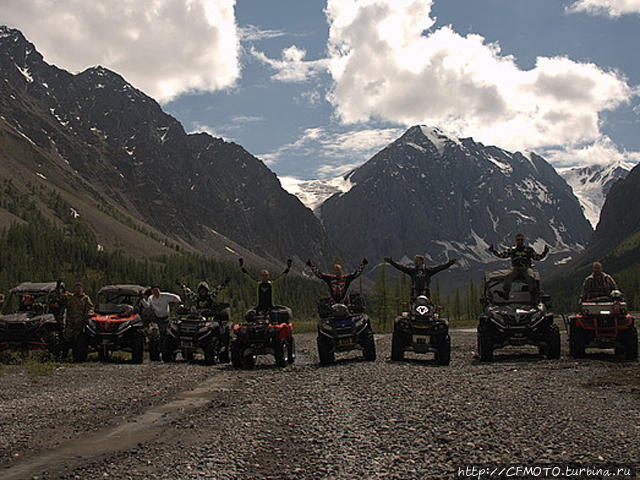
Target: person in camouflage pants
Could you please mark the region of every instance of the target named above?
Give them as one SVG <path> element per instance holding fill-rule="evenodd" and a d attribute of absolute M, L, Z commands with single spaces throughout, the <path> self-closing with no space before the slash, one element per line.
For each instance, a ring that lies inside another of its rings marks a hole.
<path fill-rule="evenodd" d="M 71 345 L 72 346 L 77 337 L 82 331 L 88 317 L 94 313 L 94 306 L 90 298 L 84 293 L 83 284 L 77 283 L 74 288 L 74 294 L 67 297 L 66 309 L 67 313 L 66 322 L 64 333 L 65 353 Z"/>

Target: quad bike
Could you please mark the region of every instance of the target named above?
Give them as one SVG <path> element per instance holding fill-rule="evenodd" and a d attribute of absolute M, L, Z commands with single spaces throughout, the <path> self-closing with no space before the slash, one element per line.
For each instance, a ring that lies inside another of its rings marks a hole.
<path fill-rule="evenodd" d="M 502 270 L 485 274 L 484 278 L 482 303 L 484 308 L 480 317 L 477 331 L 478 353 L 481 361 L 493 361 L 494 350 L 510 345 L 533 345 L 538 347 L 540 353 L 550 359 L 559 359 L 561 353 L 560 332 L 554 321 L 553 313 L 549 311 L 551 298 L 547 295 L 538 295 L 539 301 L 532 302 L 532 297 L 525 282 L 519 279 L 513 282 L 511 291 L 508 299 L 501 298 L 503 280 L 510 270 Z M 535 280 L 539 284 L 539 277 Z"/>
<path fill-rule="evenodd" d="M 97 351 L 100 362 L 109 359 L 112 352 L 120 350 L 130 352 L 132 363 L 139 364 L 143 362 L 145 341 L 147 340 L 146 329 L 141 318 L 141 314 L 135 306 L 141 294 L 147 288 L 139 285 L 108 285 L 101 288 L 98 293 L 98 300 L 95 312 L 87 321 L 82 334 L 77 337 L 74 346 L 74 357 L 81 361 L 85 361 L 89 350 Z M 158 350 L 157 340 L 149 339 L 149 349 L 151 360 L 157 360 Z"/>
<path fill-rule="evenodd" d="M 230 315 L 230 305 L 226 303 L 217 303 L 213 309 L 198 309 L 194 307 L 188 308 L 182 305 L 178 307 L 176 316 L 171 317 L 168 323 L 162 346 L 162 358 L 164 362 L 173 362 L 176 358 L 176 353 L 180 352 L 184 361 L 193 362 L 195 353 L 203 353 L 205 365 L 213 365 L 217 363 L 228 363 L 230 359 L 229 355 L 230 333 L 229 321 Z"/>
<path fill-rule="evenodd" d="M 245 318 L 245 323 L 234 325 L 234 332 L 235 337 L 231 344 L 231 359 L 233 367 L 249 369 L 254 367 L 257 355 L 274 355 L 276 366 L 283 367 L 289 364 L 293 364 L 295 360 L 295 346 L 292 331 L 292 312 L 290 308 L 282 306 L 275 306 L 272 310 L 265 312 L 258 312 L 250 309 Z"/>
<path fill-rule="evenodd" d="M 346 303 L 335 303 L 329 298 L 321 299 L 318 303 L 318 311 L 319 315 L 317 343 L 320 364 L 327 365 L 335 362 L 335 353 L 356 350 L 361 350 L 365 359 L 369 361 L 376 361 L 376 347 L 370 320 L 365 311 L 364 303 L 360 294 L 351 294 Z"/>
<path fill-rule="evenodd" d="M 50 298 L 56 289 L 58 284 L 54 283 L 22 283 L 10 290 L 9 294 L 4 302 L 2 312 L 0 316 L 0 351 L 8 349 L 17 350 L 24 352 L 31 350 L 46 350 L 57 359 L 61 352 L 62 325 L 56 321 L 54 314 L 50 312 Z"/>
<path fill-rule="evenodd" d="M 425 354 L 431 352 L 435 352 L 435 361 L 440 365 L 449 365 L 450 361 L 451 343 L 448 322 L 444 319 L 440 318 L 437 307 L 431 302 L 427 296 L 420 295 L 410 305 L 410 309 L 395 319 L 391 350 L 391 360 L 398 361 L 403 360 L 406 350 L 421 354 Z"/>
<path fill-rule="evenodd" d="M 580 313 L 565 320 L 565 324 L 568 328 L 569 336 L 570 355 L 575 358 L 584 358 L 586 348 L 592 347 L 599 348 L 614 348 L 616 355 L 621 356 L 626 360 L 634 361 L 638 359 L 638 336 L 634 317 L 628 313 L 627 305 L 620 291 L 613 291 L 610 297 L 601 297 L 580 303 Z"/>

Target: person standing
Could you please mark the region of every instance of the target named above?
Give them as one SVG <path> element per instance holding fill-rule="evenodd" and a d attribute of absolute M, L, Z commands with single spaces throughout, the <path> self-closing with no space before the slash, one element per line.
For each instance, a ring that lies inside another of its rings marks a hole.
<path fill-rule="evenodd" d="M 78 282 L 74 286 L 74 293 L 67 297 L 66 305 L 67 317 L 63 335 L 65 344 L 63 352 L 63 358 L 65 357 L 69 347 L 73 346 L 78 337 L 82 332 L 87 319 L 94 313 L 94 307 L 93 303 L 89 297 L 84 291 L 83 284 Z"/>

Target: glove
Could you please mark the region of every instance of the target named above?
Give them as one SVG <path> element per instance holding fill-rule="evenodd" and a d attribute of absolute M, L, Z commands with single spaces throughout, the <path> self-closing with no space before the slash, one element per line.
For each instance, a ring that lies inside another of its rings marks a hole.
<path fill-rule="evenodd" d="M 292 265 L 292 259 L 290 258 L 288 259 L 287 260 L 287 268 L 290 268 Z"/>
<path fill-rule="evenodd" d="M 240 266 L 241 268 L 244 264 L 244 260 L 241 256 L 238 260 Z"/>
<path fill-rule="evenodd" d="M 392 261 L 392 257 L 386 256 L 387 257 L 383 257 L 383 261 L 387 263 L 390 263 Z"/>
<path fill-rule="evenodd" d="M 492 244 L 491 244 L 488 249 L 489 252 L 494 253 L 495 251 L 494 245 Z"/>
<path fill-rule="evenodd" d="M 306 265 L 309 267 L 313 266 L 312 265 L 312 263 L 310 259 L 308 261 L 307 259 Z"/>
<path fill-rule="evenodd" d="M 362 263 L 362 265 L 366 265 L 368 264 L 368 260 L 365 258 L 363 258 Z"/>

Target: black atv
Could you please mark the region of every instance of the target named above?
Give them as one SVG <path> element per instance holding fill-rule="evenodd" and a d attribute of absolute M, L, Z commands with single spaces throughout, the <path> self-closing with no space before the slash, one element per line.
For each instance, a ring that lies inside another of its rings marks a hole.
<path fill-rule="evenodd" d="M 391 361 L 403 361 L 406 350 L 421 354 L 425 354 L 431 352 L 435 352 L 435 361 L 440 365 L 449 365 L 450 361 L 451 345 L 448 322 L 439 316 L 438 309 L 426 296 L 420 295 L 410 305 L 410 309 L 395 319 L 391 350 Z"/>
<path fill-rule="evenodd" d="M 61 351 L 62 326 L 50 311 L 50 299 L 58 284 L 54 283 L 22 283 L 10 290 L 8 297 L 5 299 L 0 317 L 0 351 L 8 349 L 17 350 L 24 352 L 31 350 L 48 350 L 55 358 L 59 358 Z"/>
<path fill-rule="evenodd" d="M 519 279 L 513 282 L 511 291 L 508 299 L 502 298 L 502 287 L 505 276 L 509 274 L 510 270 L 501 270 L 485 274 L 483 286 L 483 295 L 481 300 L 484 307 L 479 319 L 479 323 L 477 331 L 478 353 L 481 361 L 493 361 L 494 350 L 507 346 L 532 345 L 537 346 L 540 354 L 550 359 L 560 359 L 561 349 L 560 332 L 554 321 L 554 317 L 550 310 L 550 297 L 546 295 L 538 295 L 538 301 L 532 302 L 532 296 L 526 283 Z M 539 278 L 536 273 L 536 281 L 539 286 Z"/>
<path fill-rule="evenodd" d="M 195 353 L 203 353 L 205 364 L 212 365 L 219 363 L 228 363 L 230 359 L 229 347 L 230 341 L 230 305 L 226 303 L 217 303 L 213 309 L 198 309 L 194 307 L 188 308 L 182 305 L 177 308 L 177 315 L 170 318 L 162 345 L 162 358 L 164 362 L 175 362 L 177 352 L 181 353 L 183 359 L 189 362 L 193 362 Z"/>
<path fill-rule="evenodd" d="M 362 350 L 364 358 L 369 361 L 376 361 L 376 347 L 370 320 L 365 311 L 364 301 L 359 294 L 350 294 L 347 303 L 334 303 L 331 298 L 321 299 L 318 303 L 318 311 L 319 315 L 317 343 L 320 364 L 325 365 L 333 363 L 337 352 L 345 352 L 358 349 Z"/>
<path fill-rule="evenodd" d="M 138 285 L 108 285 L 101 288 L 98 293 L 98 300 L 95 312 L 87 321 L 83 333 L 79 335 L 74 346 L 74 356 L 80 361 L 85 361 L 89 350 L 97 351 L 100 362 L 108 360 L 113 352 L 118 350 L 131 352 L 131 362 L 138 364 L 143 362 L 144 348 L 147 330 L 144 326 L 138 306 L 140 294 L 148 288 Z M 157 359 L 159 346 L 156 341 L 150 340 L 149 349 L 151 359 Z"/>
<path fill-rule="evenodd" d="M 258 312 L 250 309 L 245 318 L 245 322 L 234 326 L 235 339 L 231 342 L 231 359 L 233 367 L 249 369 L 254 367 L 257 355 L 274 355 L 276 366 L 282 367 L 295 362 L 295 349 L 292 324 L 292 312 L 290 308 L 282 306 L 275 306 L 270 312 Z"/>

